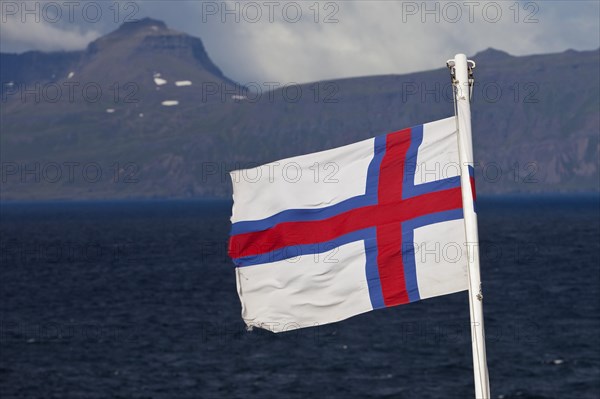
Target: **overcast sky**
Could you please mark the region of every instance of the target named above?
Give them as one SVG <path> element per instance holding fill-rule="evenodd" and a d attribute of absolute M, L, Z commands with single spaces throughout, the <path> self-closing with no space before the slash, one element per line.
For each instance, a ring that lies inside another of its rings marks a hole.
<path fill-rule="evenodd" d="M 135 19 L 147 16 L 165 21 L 168 26 L 201 38 L 210 56 L 226 75 L 241 83 L 256 81 L 305 82 L 331 78 L 410 72 L 440 67 L 457 52 L 472 54 L 489 47 L 501 49 L 515 55 L 559 52 L 569 49 L 584 50 L 597 49 L 600 45 L 600 2 L 596 0 L 586 1 L 458 1 L 454 2 L 390 1 L 307 1 L 285 2 L 267 0 L 252 2 L 173 1 L 69 2 L 60 0 L 55 2 L 18 2 L 2 0 L 2 15 L 0 35 L 1 52 L 20 52 L 28 50 L 80 50 L 97 37 L 113 30 L 128 17 Z"/>

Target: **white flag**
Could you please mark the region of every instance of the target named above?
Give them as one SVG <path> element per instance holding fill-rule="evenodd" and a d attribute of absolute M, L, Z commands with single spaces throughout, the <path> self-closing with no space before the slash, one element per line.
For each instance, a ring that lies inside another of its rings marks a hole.
<path fill-rule="evenodd" d="M 229 253 L 236 267 L 238 293 L 242 304 L 242 317 L 248 326 L 256 326 L 278 332 L 339 321 L 370 310 L 402 304 L 468 289 L 466 246 L 461 194 L 456 122 L 452 117 L 329 150 L 286 159 L 257 167 L 231 172 L 234 202 Z"/>

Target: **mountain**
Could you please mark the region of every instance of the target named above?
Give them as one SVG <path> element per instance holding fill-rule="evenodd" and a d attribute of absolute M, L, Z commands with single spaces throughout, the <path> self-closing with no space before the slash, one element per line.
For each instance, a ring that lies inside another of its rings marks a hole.
<path fill-rule="evenodd" d="M 121 80 L 140 77 L 147 78 L 144 72 L 167 66 L 175 71 L 186 72 L 212 79 L 228 80 L 210 59 L 201 40 L 168 28 L 162 21 L 147 18 L 136 21 L 124 23 L 119 29 L 90 43 L 86 50 L 80 51 L 45 53 L 37 51 L 31 51 L 21 54 L 2 54 L 2 81 L 5 83 L 58 82 L 68 77 L 68 71 L 94 79 L 113 78 L 117 77 Z"/>
<path fill-rule="evenodd" d="M 0 152 L 3 161 L 1 199 L 20 200 L 221 197 L 231 195 L 227 171 L 302 153 L 329 148 L 451 115 L 454 111 L 447 68 L 404 75 L 369 76 L 292 85 L 267 92 L 265 83 L 245 88 L 224 75 L 210 59 L 200 39 L 168 28 L 164 23 L 150 18 L 123 24 L 119 29 L 94 41 L 84 51 L 44 53 L 0 54 L 2 93 Z M 563 53 L 517 57 L 489 48 L 471 57 L 476 61 L 473 112 L 474 143 L 478 193 L 598 192 L 600 51 L 567 51 Z"/>

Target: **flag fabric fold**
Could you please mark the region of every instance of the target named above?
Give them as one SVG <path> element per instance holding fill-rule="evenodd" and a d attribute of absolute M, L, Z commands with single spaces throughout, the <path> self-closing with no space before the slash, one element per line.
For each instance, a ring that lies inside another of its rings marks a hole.
<path fill-rule="evenodd" d="M 370 310 L 398 305 L 468 289 L 467 264 L 467 247 L 463 217 L 457 135 L 455 118 L 451 117 L 325 151 L 285 159 L 253 168 L 231 172 L 234 199 L 229 253 L 236 267 L 237 287 L 242 306 L 242 316 L 246 324 L 278 332 L 339 321 Z"/>

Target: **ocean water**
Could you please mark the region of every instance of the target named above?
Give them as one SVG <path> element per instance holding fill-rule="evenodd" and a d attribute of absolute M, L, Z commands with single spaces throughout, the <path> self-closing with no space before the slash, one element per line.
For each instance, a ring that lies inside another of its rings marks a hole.
<path fill-rule="evenodd" d="M 472 367 L 467 296 L 460 293 L 373 312 L 330 325 L 276 335 L 262 330 L 246 331 L 241 320 L 233 267 L 226 253 L 230 204 L 226 202 L 183 202 L 2 204 L 1 209 L 0 237 L 2 253 L 0 283 L 0 398 L 17 398 L 467 398 L 473 397 Z M 600 221 L 597 196 L 572 198 L 523 198 L 482 199 L 478 202 L 488 359 L 493 398 L 600 398 Z"/>

